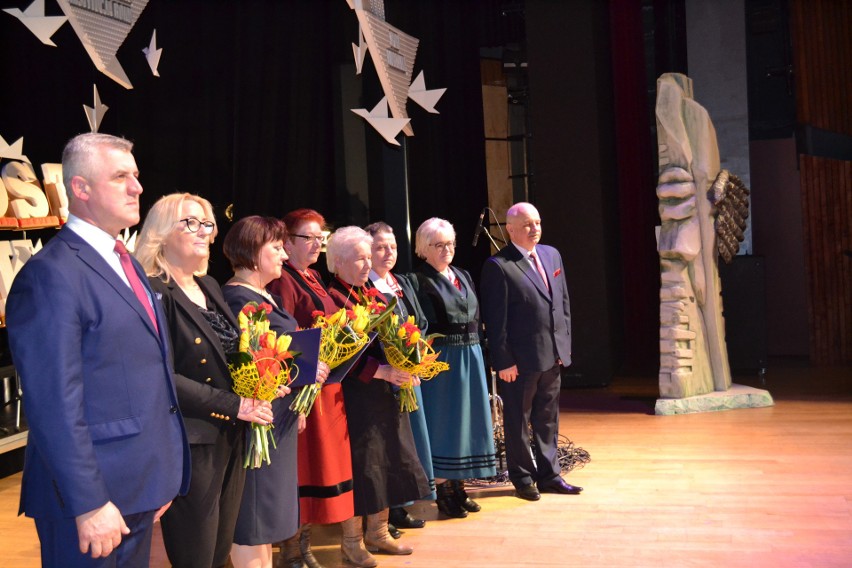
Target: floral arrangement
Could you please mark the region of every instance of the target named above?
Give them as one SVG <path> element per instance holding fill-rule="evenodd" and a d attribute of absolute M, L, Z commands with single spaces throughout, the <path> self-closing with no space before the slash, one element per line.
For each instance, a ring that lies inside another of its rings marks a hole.
<path fill-rule="evenodd" d="M 350 308 L 342 308 L 332 314 L 316 311 L 312 313 L 314 320 L 313 328 L 321 328 L 319 360 L 327 364 L 330 369 L 334 369 L 354 357 L 369 341 L 368 333 L 391 314 L 396 298 L 387 306 L 377 300 L 378 292 L 368 290 L 366 295 L 359 295 L 359 302 Z M 290 407 L 293 411 L 307 415 L 313 407 L 322 385 L 314 383 L 303 388 Z"/>
<path fill-rule="evenodd" d="M 376 288 L 369 288 L 359 295 L 359 303 L 355 308 L 363 306 L 370 315 L 370 329 L 375 329 L 382 344 L 387 361 L 394 368 L 424 380 L 429 380 L 438 374 L 449 369 L 449 363 L 437 361 L 439 354 L 432 349 L 432 343 L 439 334 L 433 334 L 425 338 L 415 322 L 414 316 L 409 316 L 404 322 L 400 322 L 398 315 L 392 312 L 399 298 L 393 297 L 388 307 L 377 300 L 381 294 Z M 418 409 L 412 382 L 410 381 L 400 386 L 398 395 L 400 412 L 411 412 Z"/>
<path fill-rule="evenodd" d="M 278 335 L 271 330 L 267 315 L 272 312 L 272 306 L 265 303 L 250 302 L 239 312 L 238 319 L 241 333 L 238 352 L 229 355 L 229 369 L 234 383 L 233 391 L 241 397 L 271 402 L 277 396 L 279 385 L 288 385 L 297 375 L 290 373 L 296 368 L 293 362 L 296 353 L 289 351 L 291 337 L 287 335 Z M 253 423 L 244 463 L 245 468 L 259 468 L 265 463 L 270 465 L 269 444 L 276 448 L 274 438 L 271 431 L 273 425 L 264 425 Z"/>
<path fill-rule="evenodd" d="M 440 373 L 450 368 L 448 363 L 436 360 L 441 353 L 433 351 L 432 343 L 439 334 L 434 334 L 424 338 L 420 329 L 415 323 L 414 316 L 409 316 L 406 321 L 400 322 L 397 314 L 392 314 L 388 319 L 380 323 L 377 328 L 378 336 L 383 346 L 388 363 L 395 368 L 402 371 L 418 377 L 422 380 L 430 380 Z M 414 412 L 418 407 L 412 383 L 410 381 L 400 387 L 399 396 L 400 412 Z"/>

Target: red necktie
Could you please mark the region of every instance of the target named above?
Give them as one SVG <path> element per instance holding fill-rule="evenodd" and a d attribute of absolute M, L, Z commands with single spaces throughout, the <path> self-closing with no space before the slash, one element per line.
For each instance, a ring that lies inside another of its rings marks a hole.
<path fill-rule="evenodd" d="M 133 265 L 129 254 L 125 246 L 120 240 L 116 240 L 114 251 L 119 254 L 120 263 L 134 293 L 147 312 L 156 331 L 158 329 L 156 318 L 151 302 L 139 277 Z"/>
<path fill-rule="evenodd" d="M 531 251 L 529 257 L 533 262 L 535 266 L 537 271 L 544 282 L 546 288 L 549 292 L 550 289 L 546 274 L 540 261 L 536 255 L 534 251 Z"/>

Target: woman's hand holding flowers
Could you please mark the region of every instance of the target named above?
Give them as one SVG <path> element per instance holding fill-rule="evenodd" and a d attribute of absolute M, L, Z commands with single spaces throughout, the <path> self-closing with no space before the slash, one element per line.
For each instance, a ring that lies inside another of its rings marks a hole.
<path fill-rule="evenodd" d="M 421 383 L 419 378 L 403 371 L 397 369 L 390 365 L 380 365 L 375 374 L 375 378 L 378 378 L 384 380 L 389 383 L 399 387 L 410 382 L 412 386 L 417 386 Z"/>
<path fill-rule="evenodd" d="M 329 365 L 322 361 L 319 361 L 317 366 L 316 383 L 323 384 L 327 379 L 330 372 L 330 368 Z"/>
<path fill-rule="evenodd" d="M 237 419 L 248 422 L 252 422 L 263 425 L 271 424 L 273 420 L 273 413 L 270 402 L 250 398 L 240 397 L 240 406 Z"/>

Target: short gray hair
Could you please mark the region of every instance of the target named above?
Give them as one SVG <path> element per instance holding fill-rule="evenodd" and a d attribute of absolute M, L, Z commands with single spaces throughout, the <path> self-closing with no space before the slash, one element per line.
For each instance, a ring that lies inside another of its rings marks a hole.
<path fill-rule="evenodd" d="M 367 231 L 356 226 L 345 226 L 334 231 L 327 242 L 326 255 L 327 266 L 330 273 L 337 274 L 340 264 L 352 258 L 354 254 L 355 246 L 361 243 L 366 243 L 368 247 L 372 247 L 373 238 Z"/>
<path fill-rule="evenodd" d="M 453 241 L 457 237 L 453 225 L 444 219 L 433 217 L 423 222 L 416 231 L 415 240 L 415 252 L 418 257 L 425 259 L 428 249 L 435 234 L 440 231 L 445 231 L 451 233 Z"/>
<path fill-rule="evenodd" d="M 133 143 L 123 138 L 107 134 L 91 133 L 84 133 L 76 136 L 67 142 L 62 155 L 62 164 L 63 180 L 69 199 L 74 198 L 71 181 L 74 176 L 79 176 L 88 178 L 93 175 L 97 150 L 103 147 L 120 150 L 130 153 L 133 147 Z"/>

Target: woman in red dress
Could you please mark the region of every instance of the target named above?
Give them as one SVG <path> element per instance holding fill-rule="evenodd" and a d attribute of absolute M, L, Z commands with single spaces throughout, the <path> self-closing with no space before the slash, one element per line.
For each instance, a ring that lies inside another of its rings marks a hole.
<path fill-rule="evenodd" d="M 340 382 L 324 385 L 307 420 L 307 426 L 298 438 L 298 466 L 300 513 L 302 526 L 298 538 L 303 562 L 310 568 L 320 566 L 310 549 L 310 525 L 314 523 L 325 524 L 350 521 L 354 515 L 352 467 L 347 422 Z M 323 243 L 324 218 L 318 212 L 308 209 L 299 209 L 283 217 L 290 237 L 283 243 L 290 260 L 285 262 L 281 277 L 268 285 L 269 291 L 281 297 L 284 309 L 295 317 L 300 327 L 307 328 L 313 324 L 313 312 L 319 310 L 328 314 L 338 310 L 321 281 L 319 273 L 309 267 L 317 262 Z"/>

